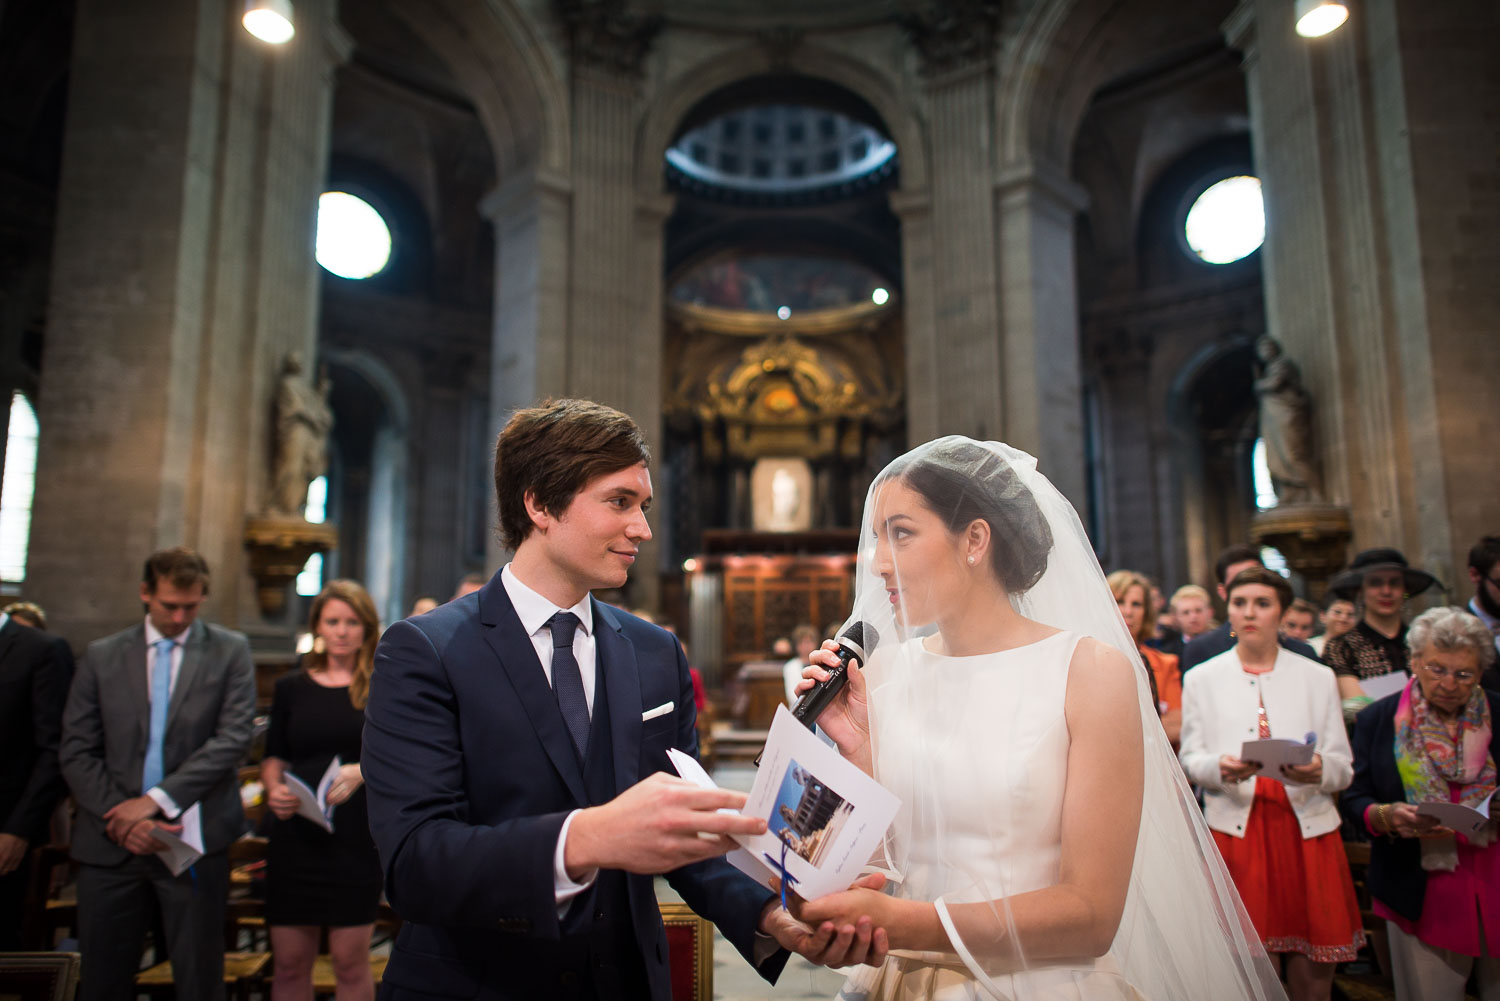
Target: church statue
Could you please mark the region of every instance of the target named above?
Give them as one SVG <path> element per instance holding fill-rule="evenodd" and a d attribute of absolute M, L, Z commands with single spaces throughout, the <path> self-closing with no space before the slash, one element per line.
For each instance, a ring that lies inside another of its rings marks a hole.
<path fill-rule="evenodd" d="M 1312 443 L 1311 401 L 1301 382 L 1300 372 L 1296 363 L 1285 355 L 1279 342 L 1268 334 L 1257 338 L 1254 389 L 1259 401 L 1259 426 L 1274 491 L 1280 504 L 1304 503 L 1318 500 Z"/>
<path fill-rule="evenodd" d="M 328 437 L 333 421 L 328 398 L 331 383 L 325 372 L 321 377 L 316 388 L 302 377 L 302 359 L 298 352 L 292 351 L 285 356 L 276 401 L 276 455 L 271 493 L 270 512 L 275 515 L 301 517 L 305 506 L 309 483 L 326 471 Z"/>

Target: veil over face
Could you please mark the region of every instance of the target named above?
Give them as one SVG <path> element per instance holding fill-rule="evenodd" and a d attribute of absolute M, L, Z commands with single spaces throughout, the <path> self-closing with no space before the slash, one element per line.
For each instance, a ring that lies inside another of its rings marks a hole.
<path fill-rule="evenodd" d="M 925 444 L 893 461 L 874 481 L 867 496 L 858 559 L 853 622 L 867 622 L 881 638 L 864 666 L 875 777 L 904 803 L 878 861 L 901 897 L 934 902 L 952 950 L 917 954 L 895 952 L 882 970 L 862 969 L 847 984 L 843 996 L 947 997 L 910 981 L 892 992 L 892 977 L 911 979 L 913 970 L 947 971 L 1002 998 L 1283 999 L 1282 989 L 1230 880 L 1159 723 L 1144 667 L 1076 513 L 1025 453 L 1002 444 L 951 436 Z M 1067 785 L 1070 736 L 1063 710 L 1073 652 L 1092 640 L 1117 650 L 1134 676 L 1121 680 L 1119 711 L 1139 721 L 1143 771 L 1140 820 L 1121 920 L 1106 943 L 1080 942 L 1077 958 L 1028 955 L 1027 932 L 1018 930 L 1010 900 L 1065 880 L 1070 860 L 1061 853 L 1061 790 Z M 1015 622 L 1020 640 L 986 645 L 997 618 Z M 1001 602 L 1024 618 L 1001 615 Z"/>

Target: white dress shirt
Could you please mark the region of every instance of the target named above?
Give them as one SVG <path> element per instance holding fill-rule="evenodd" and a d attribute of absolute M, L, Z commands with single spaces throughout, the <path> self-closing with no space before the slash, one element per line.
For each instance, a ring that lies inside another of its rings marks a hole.
<path fill-rule="evenodd" d="M 158 649 L 157 644 L 166 637 L 155 628 L 148 615 L 145 620 L 145 634 L 147 649 L 146 663 L 147 667 L 146 686 L 148 706 L 153 689 L 152 684 L 157 667 Z M 184 644 L 191 625 L 173 638 L 168 689 L 169 702 L 179 676 L 184 655 Z M 182 811 L 173 799 L 158 785 L 144 792 L 154 801 L 168 820 L 173 819 Z"/>
<path fill-rule="evenodd" d="M 553 640 L 548 621 L 560 611 L 572 612 L 581 622 L 573 637 L 573 653 L 579 667 L 590 717 L 593 710 L 597 680 L 597 663 L 591 602 L 587 594 L 578 604 L 566 609 L 560 608 L 521 581 L 508 563 L 501 571 L 501 582 L 524 629 L 530 638 L 549 685 L 552 681 Z M 567 874 L 565 863 L 565 844 L 571 824 L 579 811 L 575 810 L 566 818 L 560 831 L 554 857 L 554 878 L 555 896 L 559 918 L 564 917 L 573 899 L 590 887 L 597 878 L 597 869 L 586 873 L 581 881 L 574 881 Z"/>

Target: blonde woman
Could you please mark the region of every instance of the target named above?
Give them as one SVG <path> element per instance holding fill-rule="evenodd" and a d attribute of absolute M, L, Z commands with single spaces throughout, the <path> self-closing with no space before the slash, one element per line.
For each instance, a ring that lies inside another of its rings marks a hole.
<path fill-rule="evenodd" d="M 373 602 L 364 587 L 351 580 L 334 580 L 314 599 L 308 620 L 315 644 L 302 669 L 276 681 L 262 777 L 275 821 L 270 834 L 266 910 L 275 962 L 272 994 L 275 1001 L 312 998 L 312 967 L 318 951 L 320 929 L 326 926 L 339 1001 L 374 998 L 369 958 L 370 942 L 383 879 L 377 853 L 369 831 L 360 763 L 364 711 L 380 629 Z M 298 802 L 285 781 L 290 771 L 314 789 L 336 755 L 342 763 L 327 795 L 333 808 L 331 832 L 296 814 Z"/>

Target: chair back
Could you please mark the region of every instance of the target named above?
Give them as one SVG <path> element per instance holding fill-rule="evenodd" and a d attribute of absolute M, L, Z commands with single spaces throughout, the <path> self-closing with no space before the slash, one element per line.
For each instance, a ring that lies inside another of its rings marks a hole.
<path fill-rule="evenodd" d="M 74 952 L 0 952 L 0 994 L 23 1001 L 73 1001 L 78 985 L 81 966 L 81 954 Z"/>
<path fill-rule="evenodd" d="M 672 1001 L 713 1001 L 713 962 L 714 928 L 712 923 L 696 914 L 686 904 L 662 902 L 659 906 L 665 928 L 669 952 L 668 959 Z"/>

